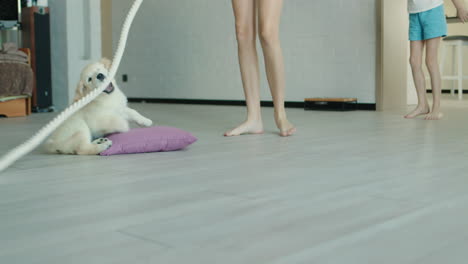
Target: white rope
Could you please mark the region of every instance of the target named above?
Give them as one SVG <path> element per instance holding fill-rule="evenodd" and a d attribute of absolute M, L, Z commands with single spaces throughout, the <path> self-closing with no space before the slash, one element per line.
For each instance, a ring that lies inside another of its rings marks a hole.
<path fill-rule="evenodd" d="M 0 160 L 0 172 L 12 165 L 17 160 L 26 155 L 37 147 L 56 129 L 72 115 L 89 103 L 102 93 L 114 78 L 121 61 L 125 49 L 129 31 L 132 23 L 141 4 L 142 4 L 143 0 L 135 0 L 135 1 L 128 14 L 122 28 L 121 35 L 115 55 L 109 73 L 109 77 L 96 89 L 78 101 L 72 104 L 41 129 L 33 136 L 22 144 L 13 149 L 4 155 Z"/>

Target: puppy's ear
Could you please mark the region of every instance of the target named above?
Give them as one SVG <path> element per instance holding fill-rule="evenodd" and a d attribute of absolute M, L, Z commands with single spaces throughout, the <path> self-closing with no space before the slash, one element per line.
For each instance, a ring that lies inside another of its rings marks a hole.
<path fill-rule="evenodd" d="M 80 80 L 76 88 L 75 94 L 74 101 L 75 102 L 79 100 L 83 97 L 85 96 L 85 87 L 83 81 Z"/>
<path fill-rule="evenodd" d="M 102 58 L 100 61 L 100 63 L 102 63 L 105 67 L 105 68 L 109 70 L 112 64 L 111 60 L 110 60 L 106 58 Z"/>

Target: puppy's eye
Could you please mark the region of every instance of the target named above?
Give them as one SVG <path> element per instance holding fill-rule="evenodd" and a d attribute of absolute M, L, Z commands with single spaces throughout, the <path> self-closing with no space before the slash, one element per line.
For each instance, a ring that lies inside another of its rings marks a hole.
<path fill-rule="evenodd" d="M 88 82 L 91 82 L 92 80 L 92 78 L 90 76 L 88 79 Z"/>

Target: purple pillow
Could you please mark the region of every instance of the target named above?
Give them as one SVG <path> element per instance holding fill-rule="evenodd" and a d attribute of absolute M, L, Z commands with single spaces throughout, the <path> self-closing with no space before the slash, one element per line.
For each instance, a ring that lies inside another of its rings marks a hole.
<path fill-rule="evenodd" d="M 113 144 L 110 148 L 100 153 L 101 156 L 106 156 L 124 154 L 139 153 L 158 152 L 173 151 L 182 149 L 198 140 L 193 135 L 188 132 L 181 130 L 177 128 L 160 126 L 154 127 L 132 129 L 125 133 L 120 133 L 108 135 L 107 138 L 111 140 Z"/>

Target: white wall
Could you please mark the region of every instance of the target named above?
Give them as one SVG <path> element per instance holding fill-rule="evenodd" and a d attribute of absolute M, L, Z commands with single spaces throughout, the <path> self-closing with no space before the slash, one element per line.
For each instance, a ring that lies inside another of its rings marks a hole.
<path fill-rule="evenodd" d="M 119 70 L 120 74 L 129 74 L 129 82 L 120 85 L 129 97 L 204 99 L 221 99 L 234 100 L 243 99 L 237 56 L 231 1 L 207 0 L 149 0 L 144 2 L 132 28 L 128 47 Z M 281 28 L 287 75 L 287 101 L 301 101 L 306 97 L 357 97 L 362 103 L 375 103 L 376 69 L 376 0 L 295 0 L 285 2 L 283 19 Z M 119 36 L 121 25 L 132 2 L 125 0 L 113 0 L 113 31 L 114 47 Z M 262 85 L 262 99 L 271 100 L 263 72 Z"/>
<path fill-rule="evenodd" d="M 93 61 L 98 60 L 101 56 L 101 44 L 100 1 L 92 0 L 49 0 L 50 11 L 51 15 L 51 40 L 53 101 L 56 108 L 61 109 L 65 108 L 73 99 L 76 86 L 79 79 L 80 72 L 85 65 Z"/>

